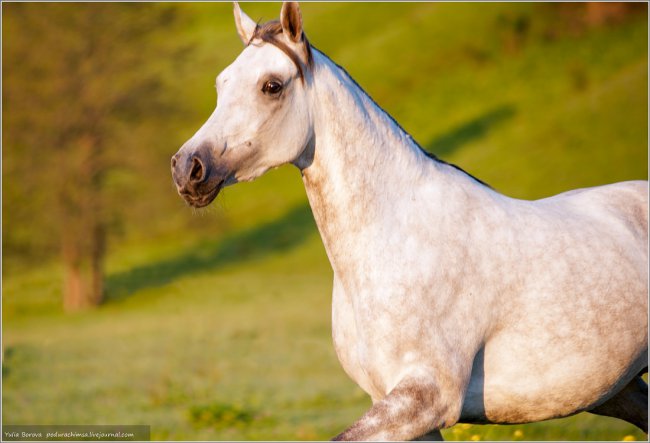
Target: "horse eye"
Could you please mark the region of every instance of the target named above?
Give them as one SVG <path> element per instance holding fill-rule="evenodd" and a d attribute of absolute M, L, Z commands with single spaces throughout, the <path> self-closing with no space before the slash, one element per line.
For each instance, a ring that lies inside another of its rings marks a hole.
<path fill-rule="evenodd" d="M 262 92 L 273 95 L 279 93 L 282 89 L 282 84 L 276 81 L 270 80 L 272 81 L 267 81 L 264 85 L 262 89 Z"/>

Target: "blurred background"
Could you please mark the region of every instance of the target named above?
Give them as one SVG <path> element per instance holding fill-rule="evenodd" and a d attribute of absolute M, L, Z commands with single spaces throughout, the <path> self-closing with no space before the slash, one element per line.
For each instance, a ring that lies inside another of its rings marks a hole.
<path fill-rule="evenodd" d="M 148 424 L 156 440 L 321 440 L 331 438 L 359 417 L 370 404 L 369 398 L 344 374 L 333 351 L 330 326 L 332 273 L 308 205 L 298 170 L 287 165 L 253 182 L 227 188 L 207 210 L 192 210 L 177 195 L 169 173 L 169 158 L 205 121 L 216 105 L 215 76 L 243 50 L 233 24 L 231 3 L 2 3 L 2 420 L 4 424 Z M 313 45 L 337 62 L 426 149 L 472 173 L 507 195 L 532 200 L 570 189 L 648 177 L 648 32 L 646 3 L 306 3 L 301 5 L 306 33 Z M 516 426 L 455 426 L 442 434 L 449 440 L 643 440 L 647 437 L 632 426 L 618 420 L 581 414 L 568 419 Z M 280 3 L 245 3 L 242 8 L 256 21 L 278 18 Z"/>

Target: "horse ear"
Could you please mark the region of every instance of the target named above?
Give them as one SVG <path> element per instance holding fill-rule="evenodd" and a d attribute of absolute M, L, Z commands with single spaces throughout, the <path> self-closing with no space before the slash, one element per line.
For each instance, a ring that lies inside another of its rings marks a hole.
<path fill-rule="evenodd" d="M 303 30 L 302 29 L 302 19 L 300 10 L 297 2 L 284 2 L 281 10 L 280 19 L 284 35 L 292 42 L 297 43 L 302 39 Z"/>
<path fill-rule="evenodd" d="M 234 17 L 237 31 L 243 43 L 246 45 L 249 43 L 254 33 L 258 23 L 255 22 L 247 15 L 242 11 L 238 3 L 239 2 L 234 2 Z"/>

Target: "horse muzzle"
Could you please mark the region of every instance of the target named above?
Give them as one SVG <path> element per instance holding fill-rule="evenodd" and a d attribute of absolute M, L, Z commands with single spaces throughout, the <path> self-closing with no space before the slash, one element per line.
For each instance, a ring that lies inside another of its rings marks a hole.
<path fill-rule="evenodd" d="M 173 156 L 171 160 L 171 166 L 172 176 L 178 192 L 189 205 L 196 208 L 204 207 L 210 204 L 216 197 L 223 187 L 226 180 L 226 175 L 219 173 L 218 169 L 212 163 L 211 157 L 207 151 L 200 149 L 186 154 L 182 148 L 178 153 Z"/>

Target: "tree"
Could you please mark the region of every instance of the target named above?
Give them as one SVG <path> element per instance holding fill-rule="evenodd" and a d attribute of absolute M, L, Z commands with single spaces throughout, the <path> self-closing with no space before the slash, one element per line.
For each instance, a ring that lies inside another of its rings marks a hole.
<path fill-rule="evenodd" d="M 116 178 L 123 171 L 146 170 L 149 154 L 138 151 L 138 144 L 150 143 L 157 117 L 168 116 L 173 107 L 164 92 L 174 61 L 185 48 L 177 41 L 166 37 L 178 19 L 176 6 L 169 4 L 84 3 L 80 4 L 12 3 L 3 5 L 3 143 L 4 147 L 3 170 L 3 216 L 5 249 L 31 249 L 32 254 L 53 249 L 52 239 L 56 237 L 65 271 L 63 289 L 65 310 L 74 311 L 101 303 L 103 296 L 103 260 L 105 255 L 107 232 L 123 213 L 130 186 L 122 186 Z"/>

